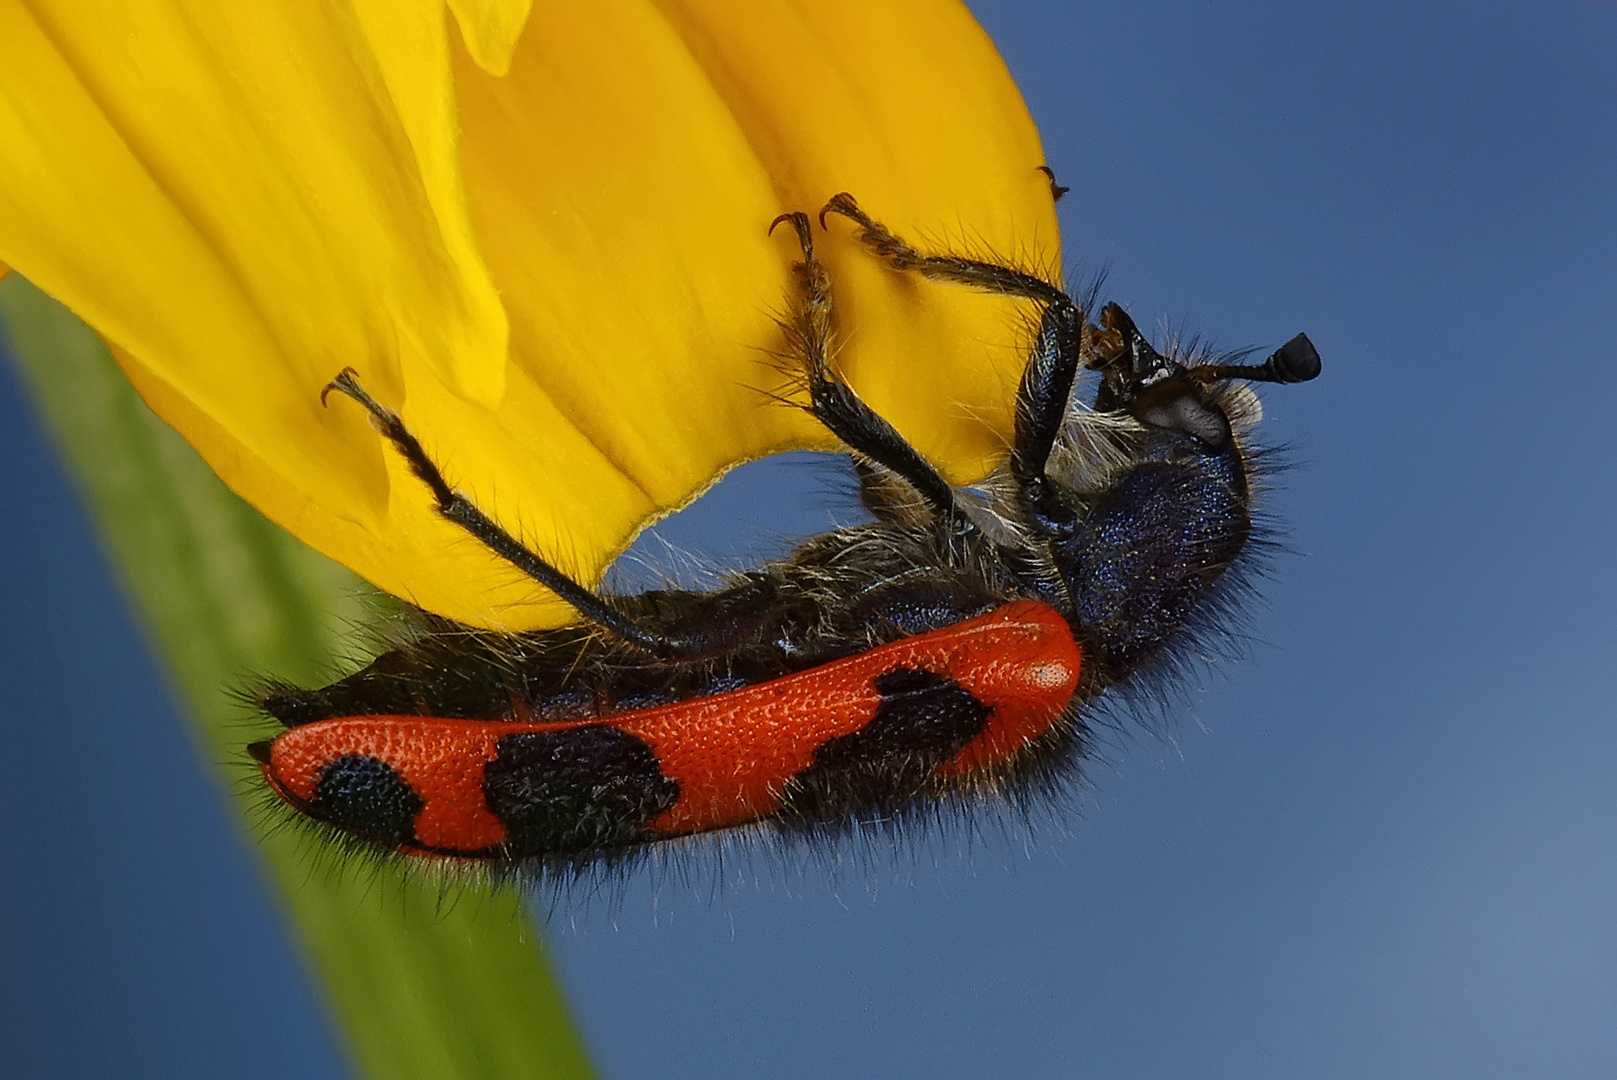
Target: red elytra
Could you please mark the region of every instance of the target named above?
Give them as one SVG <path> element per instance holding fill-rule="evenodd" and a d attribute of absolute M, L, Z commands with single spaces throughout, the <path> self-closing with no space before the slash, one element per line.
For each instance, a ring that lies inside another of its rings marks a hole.
<path fill-rule="evenodd" d="M 263 772 L 273 787 L 295 804 L 312 801 L 322 770 L 347 754 L 375 758 L 392 767 L 424 803 L 414 823 L 417 842 L 441 852 L 478 852 L 505 841 L 506 828 L 487 806 L 482 787 L 484 771 L 503 736 L 605 724 L 637 737 L 651 749 L 664 776 L 679 783 L 678 802 L 648 824 L 653 833 L 670 836 L 726 827 L 765 817 L 779 809 L 779 792 L 790 779 L 813 762 L 816 749 L 831 739 L 856 732 L 871 721 L 881 700 L 872 680 L 899 668 L 922 669 L 953 680 L 992 711 L 981 732 L 932 774 L 939 779 L 963 777 L 1012 760 L 1060 719 L 1077 689 L 1081 654 L 1064 617 L 1040 602 L 1023 599 L 954 625 L 901 640 L 800 673 L 721 694 L 593 719 L 560 722 L 452 719 L 412 716 L 354 716 L 315 722 L 286 731 L 275 740 Z"/>

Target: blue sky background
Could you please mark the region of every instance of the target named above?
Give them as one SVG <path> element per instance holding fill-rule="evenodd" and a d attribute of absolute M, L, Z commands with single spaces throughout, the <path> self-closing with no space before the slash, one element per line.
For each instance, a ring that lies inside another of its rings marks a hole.
<path fill-rule="evenodd" d="M 1504 3 L 1048 3 L 975 5 L 1023 88 L 1069 196 L 1061 206 L 1069 270 L 1112 266 L 1106 291 L 1147 327 L 1178 320 L 1226 345 L 1275 345 L 1306 329 L 1326 360 L 1318 383 L 1266 392 L 1266 437 L 1292 445 L 1299 466 L 1270 501 L 1295 546 L 1257 612 L 1255 658 L 1223 670 L 1178 721 L 1176 747 L 1145 736 L 1118 746 L 1065 837 L 1043 836 L 1030 855 L 1001 842 L 970 861 L 921 859 L 831 888 L 815 876 L 729 889 L 721 901 L 633 884 L 617 913 L 553 928 L 551 949 L 606 1077 L 1077 1075 L 1087 1077 L 1609 1077 L 1617 1074 L 1617 588 L 1612 420 L 1617 377 L 1617 4 L 1599 0 Z M 13 1075 L 343 1075 L 336 1053 L 243 850 L 183 734 L 9 374 L 0 379 L 0 489 L 8 495 L 0 605 L 11 617 L 0 665 L 0 837 L 8 868 L 0 894 L 0 1057 Z M 825 470 L 799 461 L 743 469 L 666 536 L 722 556 L 827 524 Z M 69 763 L 53 751 L 52 724 L 100 724 L 106 744 Z"/>

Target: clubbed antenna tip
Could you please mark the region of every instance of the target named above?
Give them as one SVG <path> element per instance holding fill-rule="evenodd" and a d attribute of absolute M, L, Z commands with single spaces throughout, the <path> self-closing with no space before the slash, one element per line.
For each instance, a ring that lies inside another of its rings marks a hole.
<path fill-rule="evenodd" d="M 1306 334 L 1300 333 L 1274 352 L 1262 365 L 1215 365 L 1215 373 L 1218 378 L 1235 378 L 1251 381 L 1285 384 L 1309 381 L 1320 375 L 1322 366 L 1319 354 Z"/>

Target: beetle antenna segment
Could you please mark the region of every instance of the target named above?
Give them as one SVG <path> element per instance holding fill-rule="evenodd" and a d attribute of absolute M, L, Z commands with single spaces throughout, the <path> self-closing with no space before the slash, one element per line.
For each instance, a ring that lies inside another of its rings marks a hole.
<path fill-rule="evenodd" d="M 374 426 L 402 454 L 417 477 L 431 489 L 440 515 L 468 532 L 484 546 L 563 599 L 587 619 L 626 642 L 660 657 L 681 653 L 680 642 L 643 627 L 616 611 L 602 598 L 529 549 L 447 484 L 442 474 L 397 413 L 376 401 L 361 385 L 353 368 L 345 368 L 322 392 L 322 402 L 331 391 L 337 391 L 362 405 L 370 414 Z"/>
<path fill-rule="evenodd" d="M 1245 365 L 1223 364 L 1210 366 L 1210 374 L 1215 378 L 1224 379 L 1235 378 L 1249 381 L 1285 384 L 1309 381 L 1320 375 L 1322 363 L 1318 352 L 1306 334 L 1299 333 L 1274 353 L 1262 365 Z"/>

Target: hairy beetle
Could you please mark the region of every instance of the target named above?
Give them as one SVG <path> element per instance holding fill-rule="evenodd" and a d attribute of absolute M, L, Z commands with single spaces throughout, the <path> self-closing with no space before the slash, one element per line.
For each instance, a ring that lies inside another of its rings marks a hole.
<path fill-rule="evenodd" d="M 503 635 L 440 623 L 322 689 L 270 685 L 258 703 L 287 730 L 249 748 L 275 793 L 301 813 L 368 847 L 475 862 L 499 873 L 561 874 L 671 838 L 740 826 L 809 831 L 892 817 L 945 800 L 1009 797 L 1075 771 L 1090 750 L 1091 704 L 1101 693 L 1158 671 L 1224 611 L 1252 537 L 1256 461 L 1245 435 L 1258 413 L 1246 381 L 1299 383 L 1319 374 L 1319 355 L 1301 333 L 1259 365 L 1159 353 L 1115 303 L 1089 323 L 1085 304 L 1035 275 L 986 261 L 918 252 L 841 193 L 820 212 L 852 220 L 865 247 L 896 271 L 1036 301 L 1042 316 L 1018 393 L 1010 458 L 981 500 L 957 491 L 832 370 L 831 289 L 804 213 L 783 214 L 802 244 L 800 307 L 784 328 L 810 411 L 852 451 L 870 523 L 811 538 L 788 557 L 733 577 L 713 592 L 665 590 L 609 598 L 586 589 L 521 544 L 452 488 L 397 415 L 371 397 L 350 369 L 327 387 L 360 403 L 437 499 L 438 512 L 576 607 L 582 621 L 562 629 Z M 1099 373 L 1091 404 L 1069 401 L 1081 368 Z"/>

